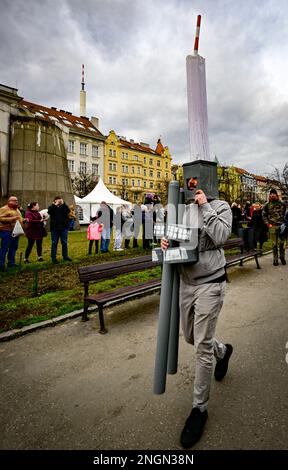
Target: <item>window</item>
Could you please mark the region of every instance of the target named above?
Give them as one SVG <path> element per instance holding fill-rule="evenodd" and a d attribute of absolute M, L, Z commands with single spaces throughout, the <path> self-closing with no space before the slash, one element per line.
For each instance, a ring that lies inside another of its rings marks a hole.
<path fill-rule="evenodd" d="M 81 162 L 80 160 L 80 173 L 86 173 L 87 171 L 87 163 L 85 162 Z"/>
<path fill-rule="evenodd" d="M 149 165 L 152 166 L 153 166 L 153 159 L 149 159 Z"/>
<path fill-rule="evenodd" d="M 118 164 L 114 163 L 109 162 L 109 171 L 117 171 L 117 165 Z"/>
<path fill-rule="evenodd" d="M 117 184 L 117 180 L 116 177 L 109 176 L 109 184 L 113 184 L 116 185 Z"/>
<path fill-rule="evenodd" d="M 109 156 L 112 157 L 112 149 L 109 149 Z"/>
<path fill-rule="evenodd" d="M 143 184 L 144 188 L 146 188 L 146 181 L 144 181 Z"/>
<path fill-rule="evenodd" d="M 71 140 L 69 140 L 68 143 L 68 152 L 73 153 L 75 152 L 75 142 Z"/>
<path fill-rule="evenodd" d="M 134 202 L 137 202 L 138 200 L 138 195 L 136 194 L 134 194 Z"/>
<path fill-rule="evenodd" d="M 154 177 L 154 175 L 153 170 L 149 170 L 149 175 L 150 177 Z"/>
<path fill-rule="evenodd" d="M 122 158 L 123 159 L 128 160 L 128 153 L 122 152 L 121 156 Z"/>
<path fill-rule="evenodd" d="M 143 164 L 145 164 L 146 166 L 147 161 L 145 156 L 143 159 Z"/>
<path fill-rule="evenodd" d="M 141 182 L 139 178 L 137 181 L 137 186 L 140 187 L 141 186 Z"/>
<path fill-rule="evenodd" d="M 132 187 L 135 187 L 135 180 L 133 179 L 132 178 L 131 183 Z"/>
<path fill-rule="evenodd" d="M 98 154 L 99 150 L 97 145 L 92 145 L 92 157 L 98 157 Z"/>
<path fill-rule="evenodd" d="M 159 183 L 157 183 L 157 187 L 160 191 L 161 188 L 161 184 Z"/>
<path fill-rule="evenodd" d="M 132 174 L 136 173 L 135 172 L 135 168 L 133 165 L 131 168 Z"/>
<path fill-rule="evenodd" d="M 168 172 L 166 172 L 165 175 L 166 179 L 168 179 Z"/>
<path fill-rule="evenodd" d="M 80 154 L 83 155 L 87 155 L 87 144 L 82 142 L 80 142 Z"/>
<path fill-rule="evenodd" d="M 165 162 L 165 169 L 168 169 L 168 162 Z"/>
<path fill-rule="evenodd" d="M 116 150 L 113 150 L 113 157 L 116 157 Z"/>
<path fill-rule="evenodd" d="M 134 155 L 133 158 L 133 160 L 138 161 L 139 159 L 138 155 Z"/>
<path fill-rule="evenodd" d="M 161 178 L 161 172 L 159 171 L 157 171 L 157 178 Z"/>
<path fill-rule="evenodd" d="M 122 185 L 124 186 L 128 186 L 129 182 L 128 178 L 123 178 L 122 181 Z"/>
<path fill-rule="evenodd" d="M 153 189 L 154 185 L 153 182 L 150 182 L 150 189 Z"/>
<path fill-rule="evenodd" d="M 128 173 L 129 170 L 128 165 L 122 165 L 122 173 Z"/>
<path fill-rule="evenodd" d="M 143 174 L 145 178 L 147 175 L 147 170 L 145 169 L 143 169 Z"/>
<path fill-rule="evenodd" d="M 141 174 L 141 170 L 139 166 L 137 168 L 137 173 L 140 174 Z"/>
<path fill-rule="evenodd" d="M 68 160 L 68 168 L 70 172 L 74 172 L 75 170 L 74 160 Z"/>
<path fill-rule="evenodd" d="M 98 173 L 99 169 L 99 165 L 94 163 L 92 163 L 92 175 L 96 175 L 100 174 Z"/>
<path fill-rule="evenodd" d="M 161 161 L 159 160 L 157 160 L 157 167 L 160 167 L 161 165 Z"/>

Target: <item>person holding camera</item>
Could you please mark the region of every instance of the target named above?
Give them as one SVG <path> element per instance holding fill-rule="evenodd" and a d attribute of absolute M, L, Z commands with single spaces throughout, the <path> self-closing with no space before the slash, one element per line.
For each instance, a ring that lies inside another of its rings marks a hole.
<path fill-rule="evenodd" d="M 68 215 L 70 212 L 70 210 L 66 203 L 63 200 L 61 196 L 56 196 L 52 204 L 48 208 L 48 213 L 50 216 L 51 242 L 51 258 L 53 263 L 58 263 L 57 256 L 57 246 L 60 238 L 62 248 L 62 256 L 65 261 L 72 261 L 68 256 L 68 234 L 69 220 Z"/>

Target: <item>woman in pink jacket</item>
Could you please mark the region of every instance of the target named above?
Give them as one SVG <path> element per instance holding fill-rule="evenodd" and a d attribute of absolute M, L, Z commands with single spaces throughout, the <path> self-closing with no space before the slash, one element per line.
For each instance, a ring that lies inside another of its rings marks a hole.
<path fill-rule="evenodd" d="M 87 238 L 89 241 L 89 248 L 88 255 L 92 254 L 93 241 L 94 242 L 95 240 L 95 253 L 98 254 L 99 250 L 99 241 L 101 238 L 101 233 L 103 228 L 103 224 L 101 224 L 97 223 L 97 217 L 91 217 L 90 219 L 90 223 L 87 229 Z"/>

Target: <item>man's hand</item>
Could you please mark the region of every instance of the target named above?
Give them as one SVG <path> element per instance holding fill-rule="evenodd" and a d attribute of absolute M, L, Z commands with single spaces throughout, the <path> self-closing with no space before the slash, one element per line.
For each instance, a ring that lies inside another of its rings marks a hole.
<path fill-rule="evenodd" d="M 162 238 L 161 240 L 161 244 L 160 245 L 162 250 L 164 250 L 164 251 L 168 249 L 169 247 L 169 242 L 166 238 Z"/>
<path fill-rule="evenodd" d="M 201 190 L 200 189 L 196 191 L 195 196 L 195 203 L 199 205 L 200 206 L 206 203 L 207 203 L 207 199 L 205 193 Z"/>

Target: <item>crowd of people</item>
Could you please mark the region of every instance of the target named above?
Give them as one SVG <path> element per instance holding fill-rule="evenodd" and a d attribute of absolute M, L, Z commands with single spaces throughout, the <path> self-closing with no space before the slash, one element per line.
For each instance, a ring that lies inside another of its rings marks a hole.
<path fill-rule="evenodd" d="M 25 234 L 27 238 L 27 245 L 24 256 L 24 264 L 30 263 L 29 257 L 35 244 L 39 263 L 43 261 L 42 250 L 43 238 L 47 236 L 46 224 L 49 218 L 51 238 L 51 260 L 53 264 L 58 264 L 57 253 L 58 243 L 61 242 L 63 261 L 72 261 L 68 254 L 68 231 L 73 231 L 77 214 L 73 205 L 68 206 L 60 196 L 56 196 L 52 204 L 45 210 L 40 210 L 38 201 L 33 201 L 28 204 L 26 210 L 21 207 L 16 196 L 11 195 L 8 200 L 6 205 L 0 208 L 0 237 L 1 241 L 0 254 L 0 270 L 5 272 L 7 268 L 16 268 L 15 257 L 19 242 L 19 234 Z M 87 229 L 88 249 L 88 254 L 92 255 L 94 244 L 96 253 L 108 253 L 112 236 L 112 230 L 115 229 L 114 242 L 114 251 L 121 251 L 130 247 L 137 248 L 140 234 L 142 234 L 143 249 L 151 249 L 155 240 L 153 236 L 153 227 L 155 223 L 160 221 L 164 222 L 165 210 L 161 205 L 158 196 L 148 193 L 143 204 L 136 204 L 131 208 L 127 205 L 117 207 L 116 214 L 106 202 L 102 201 L 98 210 L 91 218 Z M 20 232 L 15 233 L 15 225 L 18 221 L 20 225 Z"/>
<path fill-rule="evenodd" d="M 68 231 L 73 231 L 77 214 L 73 205 L 68 206 L 63 200 L 61 196 L 57 196 L 47 210 L 40 210 L 38 201 L 33 201 L 28 204 L 26 211 L 20 207 L 17 197 L 12 195 L 8 200 L 6 205 L 0 208 L 0 237 L 1 241 L 0 256 L 0 271 L 15 267 L 15 255 L 18 247 L 19 237 L 12 234 L 17 220 L 21 225 L 27 238 L 27 245 L 24 256 L 24 263 L 29 263 L 29 257 L 35 243 L 39 262 L 43 261 L 42 252 L 43 238 L 47 236 L 46 224 L 49 217 L 51 236 L 51 259 L 54 264 L 58 263 L 57 254 L 58 243 L 61 242 L 63 260 L 72 261 L 68 254 Z M 114 251 L 122 251 L 129 248 L 137 248 L 141 236 L 143 249 L 148 250 L 161 241 L 155 238 L 154 231 L 155 224 L 166 222 L 166 210 L 156 194 L 147 193 L 143 204 L 134 204 L 133 208 L 128 205 L 119 206 L 115 213 L 106 202 L 102 201 L 98 210 L 90 219 L 90 223 L 87 229 L 88 249 L 88 254 L 92 256 L 94 244 L 96 253 L 106 253 L 110 251 L 110 242 L 114 228 Z M 245 226 L 252 231 L 253 248 L 263 248 L 263 244 L 270 238 L 272 242 L 273 254 L 273 264 L 278 265 L 280 257 L 281 264 L 286 264 L 285 258 L 284 241 L 287 236 L 288 226 L 288 212 L 285 205 L 280 199 L 276 190 L 272 189 L 269 195 L 269 201 L 263 206 L 257 202 L 251 204 L 248 200 L 243 208 L 235 202 L 231 204 L 232 218 L 232 232 L 237 236 L 245 236 Z M 280 234 L 280 228 L 281 224 L 284 228 Z"/>
<path fill-rule="evenodd" d="M 243 208 L 234 201 L 231 206 L 232 216 L 232 232 L 237 236 L 243 236 L 247 238 L 247 230 L 250 230 L 253 248 L 256 249 L 259 243 L 259 249 L 262 250 L 264 244 L 269 238 L 272 242 L 273 258 L 273 263 L 276 267 L 279 263 L 279 257 L 282 264 L 286 264 L 284 245 L 285 238 L 287 238 L 288 222 L 288 212 L 284 203 L 280 199 L 276 189 L 271 189 L 268 202 L 263 205 L 258 202 L 251 204 L 248 200 Z M 281 234 L 280 228 L 282 224 L 286 224 L 287 230 L 283 229 Z"/>

